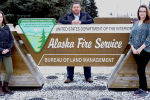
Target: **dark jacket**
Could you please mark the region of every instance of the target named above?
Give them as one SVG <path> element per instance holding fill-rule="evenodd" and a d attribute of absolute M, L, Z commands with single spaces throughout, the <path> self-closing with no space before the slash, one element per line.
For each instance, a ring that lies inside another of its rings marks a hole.
<path fill-rule="evenodd" d="M 14 42 L 14 40 L 11 32 L 8 26 L 6 25 L 5 27 L 1 28 L 0 29 L 0 62 L 2 60 L 2 56 L 11 56 L 11 50 L 13 46 Z M 4 49 L 8 49 L 10 51 L 6 54 L 2 54 L 2 52 Z"/>
<path fill-rule="evenodd" d="M 89 24 L 93 23 L 93 18 L 86 12 L 80 12 L 80 16 L 79 20 L 81 21 L 81 24 Z M 75 18 L 74 19 L 74 14 L 72 13 L 68 13 L 62 18 L 61 19 L 59 22 L 63 24 L 71 24 L 72 22 Z"/>

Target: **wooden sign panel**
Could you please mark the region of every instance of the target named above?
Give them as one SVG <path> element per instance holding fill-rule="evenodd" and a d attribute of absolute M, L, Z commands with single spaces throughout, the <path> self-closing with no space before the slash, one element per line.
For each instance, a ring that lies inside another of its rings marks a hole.
<path fill-rule="evenodd" d="M 127 24 L 131 23 L 131 18 L 129 17 L 98 17 L 94 18 L 94 23 L 97 24 Z"/>
<path fill-rule="evenodd" d="M 106 24 L 99 24 L 95 25 L 90 25 L 55 25 L 55 26 L 50 36 L 49 36 L 42 49 L 39 53 L 34 52 L 34 51 L 23 33 L 18 26 L 17 28 L 16 26 L 17 32 L 23 41 L 29 52 L 33 58 L 37 65 L 42 66 L 114 66 L 125 49 L 128 43 L 129 39 L 129 32 L 132 26 L 132 25 L 128 24 L 124 25 L 120 24 L 110 24 L 112 25 Z"/>

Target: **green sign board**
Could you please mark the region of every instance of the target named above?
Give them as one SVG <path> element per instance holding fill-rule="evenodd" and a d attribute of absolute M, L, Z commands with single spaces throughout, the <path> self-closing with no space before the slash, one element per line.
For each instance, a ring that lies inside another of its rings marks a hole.
<path fill-rule="evenodd" d="M 54 19 L 19 19 L 18 23 L 25 36 L 29 42 L 34 51 L 37 53 L 41 51 L 44 45 L 48 38 L 56 23 Z"/>

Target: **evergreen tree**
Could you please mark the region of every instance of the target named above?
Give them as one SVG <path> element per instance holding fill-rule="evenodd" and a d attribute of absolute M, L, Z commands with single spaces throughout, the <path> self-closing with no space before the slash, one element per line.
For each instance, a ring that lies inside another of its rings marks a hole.
<path fill-rule="evenodd" d="M 71 0 L 59 0 L 59 2 L 55 5 L 61 9 L 61 11 L 59 13 L 59 18 L 57 19 L 61 19 L 65 14 L 66 16 L 66 13 L 68 13 L 72 11 L 72 5 L 73 1 Z"/>
<path fill-rule="evenodd" d="M 89 14 L 93 19 L 99 15 L 97 15 L 98 13 L 96 5 L 95 0 L 83 0 L 82 2 L 82 6 L 86 9 L 84 9 L 86 13 L 87 11 Z"/>
<path fill-rule="evenodd" d="M 54 19 L 58 20 L 63 17 L 66 13 L 71 12 L 72 12 L 72 5 L 74 2 L 78 2 L 80 3 L 82 7 L 82 11 L 85 11 L 89 13 L 93 18 L 97 16 L 97 10 L 96 12 L 97 6 L 96 8 L 94 0 L 2 0 L 0 4 L 0 11 L 1 9 L 4 13 L 8 22 L 9 23 L 13 23 L 17 24 L 19 19 L 22 18 L 56 18 Z"/>
<path fill-rule="evenodd" d="M 85 12 L 87 11 L 88 13 L 87 8 L 89 8 L 89 2 L 88 1 L 90 0 L 83 0 L 81 4 L 82 8 L 82 11 Z"/>
<path fill-rule="evenodd" d="M 44 29 L 43 27 L 43 31 L 41 35 L 43 35 L 39 38 L 42 40 L 38 41 L 42 44 L 37 48 L 42 48 L 46 40 L 45 37 L 46 32 L 45 34 Z"/>
<path fill-rule="evenodd" d="M 97 14 L 98 14 L 97 7 L 95 1 L 96 0 L 89 0 L 90 2 L 90 11 L 89 9 L 90 12 L 89 13 L 92 18 L 98 17 Z"/>
<path fill-rule="evenodd" d="M 4 13 L 9 23 L 11 22 L 12 23 L 17 22 L 19 18 L 30 18 L 31 16 L 31 10 L 33 9 L 31 9 L 33 5 L 32 4 L 32 0 L 28 1 L 30 0 L 26 1 L 28 0 L 7 0 L 7 2 L 4 2 L 0 7 L 0 11 L 1 9 Z M 22 4 L 25 2 L 26 2 L 26 4 Z"/>
<path fill-rule="evenodd" d="M 72 0 L 74 4 L 74 2 L 79 2 L 80 4 L 84 1 L 82 0 Z"/>
<path fill-rule="evenodd" d="M 55 18 L 57 20 L 65 14 L 63 13 L 66 13 L 68 9 L 69 6 L 70 8 L 70 2 L 71 4 L 72 0 L 8 0 L 6 1 L 1 4 L 0 5 L 0 11 L 1 9 L 4 13 L 6 17 L 8 22 L 11 23 L 17 23 L 20 18 Z"/>

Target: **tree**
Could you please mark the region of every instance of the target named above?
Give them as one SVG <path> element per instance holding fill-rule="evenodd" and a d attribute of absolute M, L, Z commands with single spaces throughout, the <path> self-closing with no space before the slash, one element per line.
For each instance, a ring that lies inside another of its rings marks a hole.
<path fill-rule="evenodd" d="M 90 0 L 90 10 L 89 14 L 90 14 L 92 18 L 98 17 L 97 14 L 98 14 L 97 7 L 95 1 L 96 0 Z"/>
<path fill-rule="evenodd" d="M 88 0 L 83 0 L 81 4 L 82 8 L 82 11 L 85 11 L 83 12 L 87 11 L 88 13 L 89 4 Z"/>
<path fill-rule="evenodd" d="M 0 11 L 1 9 L 4 13 L 7 19 L 7 21 L 12 23 L 17 22 L 19 18 L 29 18 L 33 15 L 31 15 L 32 13 L 30 12 L 34 9 L 31 8 L 33 7 L 32 2 L 33 0 L 28 1 L 30 0 L 7 0 L 7 2 L 4 2 L 0 7 Z M 27 3 L 24 3 L 25 2 Z"/>
<path fill-rule="evenodd" d="M 97 7 L 96 8 L 94 0 L 2 0 L 0 4 L 0 11 L 1 9 L 4 13 L 8 22 L 8 23 L 12 23 L 17 24 L 19 19 L 22 18 L 56 18 L 54 19 L 58 20 L 63 17 L 66 13 L 71 12 L 72 12 L 72 6 L 73 2 L 77 2 L 81 3 L 82 7 L 82 11 L 85 11 L 89 13 L 93 18 L 98 16 L 96 11 Z M 83 2 L 86 1 L 85 3 Z"/>
<path fill-rule="evenodd" d="M 44 29 L 43 27 L 43 31 L 41 35 L 43 35 L 39 38 L 42 40 L 38 41 L 42 44 L 37 48 L 42 48 L 44 46 L 46 39 L 45 38 L 45 34 L 46 34 L 44 30 Z"/>
<path fill-rule="evenodd" d="M 73 1 L 71 0 L 59 0 L 59 1 L 55 6 L 59 7 L 61 10 L 62 11 L 60 11 L 58 16 L 59 16 L 58 20 L 62 18 L 65 14 L 72 11 L 72 5 Z"/>
<path fill-rule="evenodd" d="M 1 4 L 0 5 L 0 11 L 1 9 L 4 13 L 6 17 L 8 22 L 10 23 L 14 23 L 18 24 L 17 23 L 20 18 L 55 18 L 57 20 L 63 16 L 66 12 L 70 6 L 70 5 L 72 1 L 73 0 L 7 0 Z"/>
<path fill-rule="evenodd" d="M 79 2 L 81 4 L 83 0 L 71 0 L 74 2 Z"/>
<path fill-rule="evenodd" d="M 97 15 L 98 13 L 96 5 L 95 0 L 83 0 L 82 2 L 82 6 L 85 7 L 85 12 L 88 12 L 91 17 L 94 18 L 99 16 Z"/>

